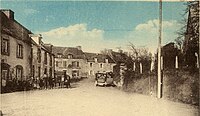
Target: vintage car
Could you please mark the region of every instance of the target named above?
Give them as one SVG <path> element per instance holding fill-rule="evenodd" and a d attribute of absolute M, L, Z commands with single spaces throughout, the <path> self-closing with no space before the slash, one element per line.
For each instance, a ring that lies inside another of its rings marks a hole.
<path fill-rule="evenodd" d="M 108 72 L 106 73 L 96 73 L 95 78 L 95 86 L 110 86 L 108 85 L 113 86 L 114 86 L 113 81 L 113 77 L 112 72 Z"/>

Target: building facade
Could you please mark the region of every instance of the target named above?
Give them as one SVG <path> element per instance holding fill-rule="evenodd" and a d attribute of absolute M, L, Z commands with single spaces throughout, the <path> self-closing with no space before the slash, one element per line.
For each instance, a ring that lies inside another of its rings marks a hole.
<path fill-rule="evenodd" d="M 39 34 L 30 34 L 32 35 L 28 35 L 32 38 L 32 63 L 33 61 L 32 66 L 32 77 L 35 79 L 39 79 L 44 77 L 44 75 L 45 75 L 50 78 L 54 78 L 54 72 L 55 68 L 54 63 L 54 54 L 52 53 L 52 49 L 53 45 L 49 44 L 44 44 L 42 41 L 42 36 Z"/>
<path fill-rule="evenodd" d="M 84 53 L 85 55 L 86 65 L 85 63 L 86 71 L 89 77 L 93 77 L 96 73 L 111 72 L 113 72 L 113 66 L 116 65 L 112 59 L 107 55 L 100 54 L 90 53 Z"/>
<path fill-rule="evenodd" d="M 85 77 L 86 75 L 85 71 L 83 70 L 85 70 L 85 66 L 84 55 L 83 51 L 82 51 L 80 46 L 76 46 L 78 47 L 53 47 L 53 52 L 55 55 L 55 67 L 56 73 L 62 72 L 66 71 L 66 73 L 71 77 L 75 77 L 73 78 L 80 77 Z"/>
<path fill-rule="evenodd" d="M 4 85 L 6 81 L 15 78 L 18 80 L 24 80 L 30 77 L 31 77 L 31 66 L 32 62 L 31 57 L 32 59 L 31 48 L 31 39 L 29 36 L 31 33 L 28 29 L 23 26 L 14 19 L 14 12 L 10 10 L 1 10 L 0 12 L 1 20 L 0 24 L 1 30 L 1 74 L 2 82 Z"/>
<path fill-rule="evenodd" d="M 106 55 L 91 53 L 84 53 L 81 48 L 81 46 L 76 46 L 78 47 L 53 47 L 53 52 L 55 55 L 55 69 L 57 73 L 66 71 L 69 76 L 73 78 L 90 77 L 94 76 L 96 72 L 109 72 L 113 71 L 114 62 Z"/>

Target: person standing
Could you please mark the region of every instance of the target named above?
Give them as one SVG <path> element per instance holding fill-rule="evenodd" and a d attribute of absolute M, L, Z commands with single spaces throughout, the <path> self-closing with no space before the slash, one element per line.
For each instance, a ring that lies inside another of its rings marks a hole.
<path fill-rule="evenodd" d="M 70 88 L 71 88 L 71 84 L 70 86 L 71 81 L 70 77 L 67 73 L 66 76 L 68 81 L 67 82 L 67 87 Z"/>
<path fill-rule="evenodd" d="M 48 78 L 47 74 L 44 74 L 44 79 L 45 85 L 45 89 L 48 89 Z"/>

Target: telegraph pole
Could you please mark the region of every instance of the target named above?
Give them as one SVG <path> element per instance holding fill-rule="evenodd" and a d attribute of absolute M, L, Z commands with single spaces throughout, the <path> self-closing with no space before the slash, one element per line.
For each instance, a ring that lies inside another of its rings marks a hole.
<path fill-rule="evenodd" d="M 200 36 L 198 40 L 199 40 L 198 42 L 199 42 L 198 44 L 199 46 L 199 48 L 198 58 L 200 58 L 200 40 Z M 200 59 L 198 61 L 199 61 L 199 75 L 200 73 Z M 199 77 L 199 89 L 200 87 L 200 75 Z M 198 16 L 199 18 L 200 16 L 200 12 L 197 13 L 199 13 Z M 200 95 L 200 88 L 199 90 L 199 97 Z M 200 26 L 199 28 L 199 34 L 200 32 Z M 199 106 L 200 104 L 200 99 L 199 101 Z M 199 113 L 200 115 L 200 111 L 199 109 Z M 198 23 L 199 25 L 199 20 Z M 199 4 L 200 6 L 200 3 Z M 199 35 L 198 34 L 198 36 L 199 36 Z"/>
<path fill-rule="evenodd" d="M 161 43 L 162 29 L 162 0 L 159 0 L 159 33 L 158 48 L 158 81 L 157 85 L 158 83 L 157 97 L 160 98 L 161 98 L 162 87 L 161 86 L 162 82 L 161 84 Z"/>

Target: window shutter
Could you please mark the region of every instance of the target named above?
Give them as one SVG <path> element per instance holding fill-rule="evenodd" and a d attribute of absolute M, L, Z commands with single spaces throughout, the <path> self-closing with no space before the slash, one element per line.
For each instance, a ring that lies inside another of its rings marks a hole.
<path fill-rule="evenodd" d="M 21 51 L 22 53 L 21 54 L 23 59 L 23 45 L 21 45 Z"/>
<path fill-rule="evenodd" d="M 19 52 L 18 47 L 19 45 L 17 44 L 16 48 L 17 46 L 16 51 L 16 56 L 18 59 L 18 50 Z"/>
<path fill-rule="evenodd" d="M 8 51 L 8 55 L 10 55 L 10 41 L 8 39 L 7 43 L 8 41 L 7 45 L 8 43 L 7 47 L 8 45 L 7 49 Z"/>

